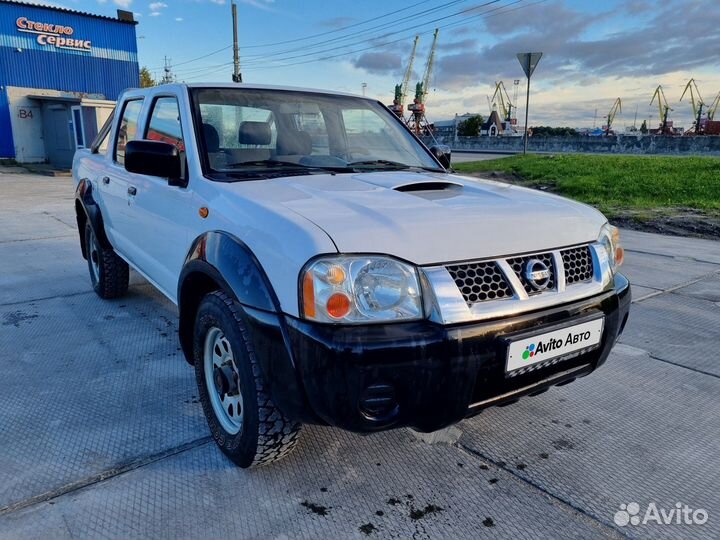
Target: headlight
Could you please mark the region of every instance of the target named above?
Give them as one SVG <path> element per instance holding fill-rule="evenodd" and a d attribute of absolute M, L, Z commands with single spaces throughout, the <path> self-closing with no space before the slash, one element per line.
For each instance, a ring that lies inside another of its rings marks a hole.
<path fill-rule="evenodd" d="M 415 267 L 389 257 L 381 256 L 329 256 L 314 261 L 308 265 L 301 276 L 301 302 L 304 318 L 324 322 L 356 323 L 417 320 L 423 317 L 422 302 L 418 274 Z"/>
<path fill-rule="evenodd" d="M 620 241 L 620 234 L 618 228 L 609 224 L 605 224 L 601 230 L 598 242 L 602 244 L 606 251 L 612 272 L 615 274 L 619 266 L 621 266 L 624 260 L 624 250 Z"/>

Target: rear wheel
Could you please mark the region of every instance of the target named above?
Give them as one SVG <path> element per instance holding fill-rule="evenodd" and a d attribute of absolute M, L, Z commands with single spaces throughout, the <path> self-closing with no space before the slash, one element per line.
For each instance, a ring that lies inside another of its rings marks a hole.
<path fill-rule="evenodd" d="M 100 244 L 91 225 L 87 222 L 84 237 L 89 271 L 93 288 L 101 298 L 108 299 L 121 297 L 127 292 L 129 283 L 129 268 L 127 263 L 115 253 L 112 248 L 103 248 Z"/>
<path fill-rule="evenodd" d="M 301 424 L 288 420 L 275 405 L 266 390 L 264 381 L 251 346 L 247 328 L 241 317 L 239 305 L 228 295 L 218 290 L 205 296 L 198 309 L 194 331 L 194 363 L 200 399 L 209 427 L 217 444 L 233 462 L 244 468 L 262 465 L 278 460 L 288 454 L 296 445 Z"/>

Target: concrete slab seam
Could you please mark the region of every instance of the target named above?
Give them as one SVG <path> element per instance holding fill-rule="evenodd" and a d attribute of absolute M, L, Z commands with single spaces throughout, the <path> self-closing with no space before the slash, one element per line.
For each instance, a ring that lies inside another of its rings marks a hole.
<path fill-rule="evenodd" d="M 519 480 L 539 491 L 551 499 L 569 508 L 587 518 L 602 529 L 609 530 L 625 538 L 630 538 L 630 537 L 614 527 L 604 522 L 583 508 L 551 492 L 527 478 L 517 474 L 515 471 L 501 464 L 497 461 L 482 453 L 461 443 L 454 444 L 460 451 L 482 459 L 490 463 L 508 473 Z"/>
<path fill-rule="evenodd" d="M 125 464 L 76 481 L 46 493 L 40 494 L 4 507 L 0 508 L 0 517 L 23 509 L 50 501 L 57 498 L 92 486 L 112 479 L 125 474 L 207 444 L 213 441 L 211 436 L 206 436 L 155 454 Z"/>

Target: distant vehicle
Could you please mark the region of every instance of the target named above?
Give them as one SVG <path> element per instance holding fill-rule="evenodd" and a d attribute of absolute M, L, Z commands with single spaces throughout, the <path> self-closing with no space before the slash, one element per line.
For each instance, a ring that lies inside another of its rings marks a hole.
<path fill-rule="evenodd" d="M 187 362 L 194 365 L 201 403 L 215 441 L 235 463 L 245 468 L 279 459 L 295 446 L 301 423 L 331 425 L 360 433 L 406 426 L 429 433 L 495 406 L 586 376 L 603 363 L 627 322 L 631 286 L 618 269 L 624 256 L 617 229 L 593 208 L 546 193 L 451 173 L 448 147 L 426 148 L 391 111 L 373 99 L 319 91 L 245 85 L 168 85 L 126 92 L 90 149 L 77 152 L 73 166 L 79 234 L 94 290 L 103 298 L 116 298 L 127 292 L 129 267 L 133 267 L 179 307 L 179 339 Z"/>

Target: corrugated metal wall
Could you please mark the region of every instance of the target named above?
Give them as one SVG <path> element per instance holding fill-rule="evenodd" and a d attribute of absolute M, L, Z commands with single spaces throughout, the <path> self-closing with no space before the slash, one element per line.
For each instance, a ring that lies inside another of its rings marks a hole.
<path fill-rule="evenodd" d="M 125 88 L 139 86 L 139 71 L 135 25 L 116 21 L 60 11 L 41 6 L 12 4 L 0 2 L 0 157 L 14 157 L 14 153 L 6 100 L 4 98 L 4 86 L 15 86 L 101 94 L 114 101 Z M 21 17 L 37 22 L 69 26 L 74 29 L 72 38 L 92 41 L 92 48 L 90 52 L 75 51 L 40 45 L 36 34 L 17 31 L 16 20 Z"/>

